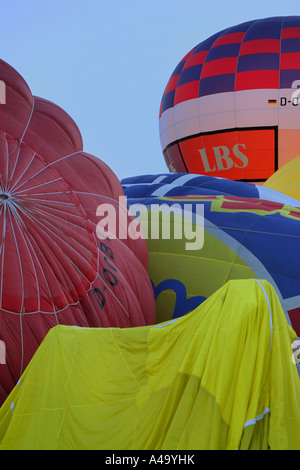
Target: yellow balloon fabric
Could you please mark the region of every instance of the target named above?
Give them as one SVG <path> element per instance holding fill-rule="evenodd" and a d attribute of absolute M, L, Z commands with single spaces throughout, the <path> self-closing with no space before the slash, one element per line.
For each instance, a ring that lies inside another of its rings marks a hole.
<path fill-rule="evenodd" d="M 295 158 L 287 163 L 274 173 L 263 185 L 267 187 L 276 190 L 280 192 L 296 199 L 300 201 L 300 156 Z"/>
<path fill-rule="evenodd" d="M 209 224 L 207 220 L 203 227 L 203 246 L 198 249 L 187 251 L 186 247 L 187 241 L 185 237 L 175 238 L 176 226 L 183 227 L 186 221 L 179 215 L 170 213 L 170 234 L 169 238 L 159 237 L 148 237 L 147 241 L 148 245 L 149 259 L 148 274 L 156 289 L 165 283 L 165 287 L 156 298 L 156 323 L 165 322 L 176 316 L 176 302 L 178 294 L 169 287 L 171 277 L 173 283 L 178 281 L 185 290 L 184 300 L 189 302 L 198 295 L 201 289 L 201 295 L 206 298 L 210 296 L 228 281 L 233 279 L 258 278 L 256 274 L 240 256 L 238 250 L 231 247 L 208 230 Z M 154 210 L 146 212 L 142 212 L 140 218 L 142 228 L 151 232 L 153 226 L 158 232 L 157 217 L 153 217 Z M 192 224 L 193 231 L 197 225 Z M 193 310 L 195 306 L 189 310 Z"/>
<path fill-rule="evenodd" d="M 274 289 L 266 280 L 231 280 L 191 313 L 172 321 L 150 326 L 124 329 L 113 328 L 105 329 L 58 326 L 50 330 L 23 375 L 20 384 L 16 386 L 0 410 L 0 449 L 151 449 L 186 449 L 300 449 L 300 383 L 296 367 L 292 360 L 291 342 L 296 338 L 293 330 L 289 327 Z"/>

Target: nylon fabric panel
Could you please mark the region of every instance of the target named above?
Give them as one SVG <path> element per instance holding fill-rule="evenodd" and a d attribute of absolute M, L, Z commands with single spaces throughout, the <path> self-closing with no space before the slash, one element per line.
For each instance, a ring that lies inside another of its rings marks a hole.
<path fill-rule="evenodd" d="M 269 178 L 264 184 L 265 187 L 277 190 L 281 193 L 294 198 L 298 200 L 300 205 L 300 157 L 298 157 L 287 163 Z"/>
<path fill-rule="evenodd" d="M 228 280 L 249 277 L 266 279 L 275 287 L 288 321 L 299 335 L 300 329 L 300 284 L 298 264 L 299 241 L 299 201 L 268 187 L 218 178 L 185 174 L 161 175 L 143 175 L 126 179 L 122 182 L 128 201 L 128 208 L 137 204 L 142 204 L 144 215 L 140 218 L 144 233 L 148 234 L 147 242 L 149 247 L 149 273 L 155 292 L 157 318 L 162 321 L 185 314 L 197 306 Z M 162 234 L 167 217 L 162 222 L 163 209 L 168 218 L 174 213 L 177 217 L 176 223 L 172 220 L 170 235 L 166 240 Z M 197 221 L 197 212 L 198 208 L 203 209 L 203 217 Z M 161 212 L 159 220 L 156 215 L 156 211 Z M 192 240 L 192 247 L 186 249 Z M 155 229 L 152 236 L 152 224 Z"/>
<path fill-rule="evenodd" d="M 6 92 L 6 103 L 0 106 L 0 326 L 0 341 L 6 345 L 5 363 L 0 364 L 0 406 L 14 387 L 48 330 L 58 324 L 75 325 L 85 327 L 128 327 L 155 323 L 155 308 L 153 290 L 147 273 L 148 261 L 148 249 L 145 239 L 131 239 L 127 228 L 133 224 L 133 219 L 127 211 L 122 186 L 111 168 L 97 157 L 84 152 L 81 134 L 74 120 L 57 105 L 47 100 L 33 96 L 24 79 L 6 63 L 0 60 L 0 87 L 5 82 Z M 111 230 L 99 221 L 97 213 L 99 207 L 110 207 L 118 222 Z"/>
<path fill-rule="evenodd" d="M 118 329 L 92 329 L 58 326 L 50 330 L 16 387 L 0 410 L 0 448 L 53 449 L 176 449 L 300 449 L 300 384 L 296 367 L 291 360 L 291 342 L 297 337 L 287 323 L 275 291 L 267 281 L 237 280 L 228 283 L 190 314 L 173 321 L 145 327 Z"/>

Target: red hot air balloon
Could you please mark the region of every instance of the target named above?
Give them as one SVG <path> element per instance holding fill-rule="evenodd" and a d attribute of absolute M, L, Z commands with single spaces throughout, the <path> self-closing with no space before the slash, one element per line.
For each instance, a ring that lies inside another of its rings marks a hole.
<path fill-rule="evenodd" d="M 130 327 L 154 323 L 155 316 L 153 291 L 147 273 L 148 254 L 146 241 L 142 239 L 120 239 L 106 231 L 97 234 L 97 206 L 109 202 L 113 208 L 119 209 L 119 197 L 123 195 L 121 184 L 110 168 L 98 158 L 83 151 L 81 134 L 73 120 L 58 106 L 46 100 L 33 96 L 24 79 L 7 63 L 0 61 L 0 79 L 6 84 L 6 103 L 0 105 L 0 338 L 2 354 L 0 364 L 0 405 L 14 386 L 49 329 L 58 324 L 74 325 L 84 327 Z M 130 224 L 130 218 L 124 218 L 126 224 Z"/>
<path fill-rule="evenodd" d="M 180 62 L 175 69 L 164 91 L 160 111 L 160 137 L 165 159 L 170 171 L 194 173 L 252 182 L 264 182 L 280 167 L 299 155 L 300 143 L 300 60 L 300 16 L 289 16 L 260 19 L 243 23 L 223 30 L 205 40 L 192 49 Z"/>

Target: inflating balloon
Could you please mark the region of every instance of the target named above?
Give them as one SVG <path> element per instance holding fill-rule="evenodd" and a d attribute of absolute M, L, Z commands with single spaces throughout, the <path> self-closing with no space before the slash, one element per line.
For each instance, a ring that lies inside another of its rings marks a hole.
<path fill-rule="evenodd" d="M 86 450 L 166 450 L 171 449 L 182 450 L 291 450 L 300 448 L 300 382 L 291 354 L 291 342 L 296 339 L 295 333 L 289 328 L 276 293 L 270 284 L 263 280 L 237 280 L 230 281 L 190 314 L 172 321 L 140 328 L 112 329 L 97 328 L 87 329 L 59 325 L 51 329 L 8 399 L 0 410 L 0 450 Z M 156 462 L 161 464 L 161 453 L 155 452 Z M 104 461 L 112 464 L 113 454 Z"/>
<path fill-rule="evenodd" d="M 260 19 L 243 23 L 223 30 L 205 40 L 192 49 L 177 65 L 164 91 L 160 111 L 160 137 L 165 159 L 169 170 L 225 177 L 229 179 L 253 182 L 264 182 L 280 167 L 299 155 L 300 143 L 300 104 L 299 100 L 300 72 L 300 16 L 291 16 Z"/>
<path fill-rule="evenodd" d="M 298 200 L 300 206 L 300 155 L 286 164 L 278 170 L 264 183 L 264 187 L 274 189 L 284 194 L 292 197 Z"/>
<path fill-rule="evenodd" d="M 272 284 L 276 291 L 288 321 L 300 336 L 300 274 L 298 265 L 300 257 L 300 202 L 281 194 L 252 184 L 194 175 L 148 175 L 128 178 L 122 181 L 130 210 L 139 209 L 140 220 L 149 248 L 149 275 L 153 285 L 156 301 L 156 321 L 161 322 L 184 315 L 208 298 L 229 280 L 256 278 L 265 279 Z M 159 211 L 168 212 L 171 227 L 169 239 L 156 235 L 162 233 L 164 220 L 156 216 Z M 196 218 L 198 207 L 203 207 L 203 220 Z M 269 200 L 259 198 L 259 191 L 266 196 Z M 186 223 L 192 220 L 192 227 Z"/>
<path fill-rule="evenodd" d="M 153 293 L 147 273 L 148 254 L 145 240 L 120 239 L 101 228 L 96 213 L 99 205 L 109 202 L 112 207 L 119 208 L 118 198 L 124 194 L 119 181 L 110 168 L 95 156 L 83 152 L 81 135 L 74 121 L 58 106 L 46 100 L 33 96 L 24 79 L 9 65 L 0 60 L 0 78 L 6 85 L 6 103 L 0 105 L 0 234 L 1 241 L 0 258 L 0 343 L 5 346 L 5 356 L 0 362 L 0 404 L 14 386 L 49 329 L 58 324 L 105 327 L 109 326 L 126 327 L 153 323 L 155 317 Z M 123 218 L 128 225 L 129 220 Z"/>

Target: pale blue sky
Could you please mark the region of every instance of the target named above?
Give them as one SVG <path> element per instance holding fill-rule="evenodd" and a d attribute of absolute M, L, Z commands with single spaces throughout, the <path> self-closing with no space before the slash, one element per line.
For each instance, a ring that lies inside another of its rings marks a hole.
<path fill-rule="evenodd" d="M 85 150 L 104 160 L 120 178 L 141 174 L 168 172 L 160 145 L 158 125 L 158 116 L 161 97 L 172 71 L 184 55 L 197 44 L 216 32 L 244 21 L 271 16 L 300 15 L 300 2 L 292 0 L 253 0 L 249 1 L 235 0 L 89 0 L 0 0 L 1 26 L 0 30 L 1 58 L 17 69 L 27 82 L 33 94 L 53 101 L 70 114 L 77 124 L 82 134 Z"/>

